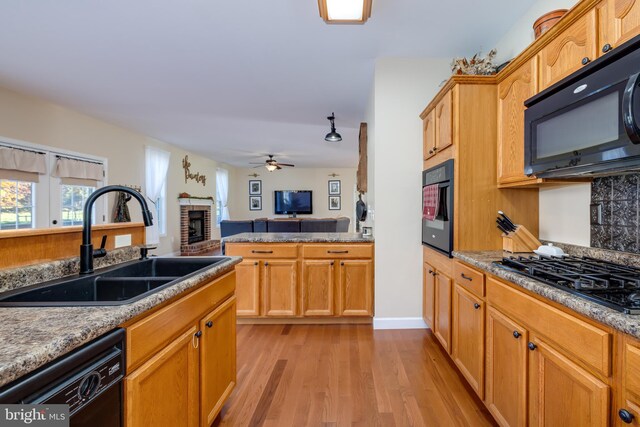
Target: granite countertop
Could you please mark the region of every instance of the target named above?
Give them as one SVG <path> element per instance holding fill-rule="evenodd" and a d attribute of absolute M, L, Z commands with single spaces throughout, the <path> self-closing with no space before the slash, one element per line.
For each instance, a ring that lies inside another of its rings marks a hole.
<path fill-rule="evenodd" d="M 229 259 L 214 265 L 203 271 L 156 293 L 132 303 L 116 306 L 70 307 L 30 307 L 0 308 L 0 387 L 32 371 L 111 330 L 140 314 L 178 295 L 203 283 L 230 271 L 241 261 L 241 257 L 228 257 Z"/>
<path fill-rule="evenodd" d="M 372 236 L 363 237 L 360 233 L 242 233 L 223 238 L 224 243 L 373 243 L 374 240 Z"/>
<path fill-rule="evenodd" d="M 503 268 L 492 263 L 514 254 L 497 251 L 454 251 L 453 254 L 456 258 L 493 275 L 569 308 L 583 315 L 640 339 L 640 315 L 631 315 L 622 313 L 547 284 Z M 614 259 L 609 259 L 613 262 L 624 263 L 624 255 L 619 255 Z M 602 254 L 595 254 L 591 252 L 586 255 L 602 259 Z M 564 250 L 572 255 L 581 255 L 578 253 Z"/>

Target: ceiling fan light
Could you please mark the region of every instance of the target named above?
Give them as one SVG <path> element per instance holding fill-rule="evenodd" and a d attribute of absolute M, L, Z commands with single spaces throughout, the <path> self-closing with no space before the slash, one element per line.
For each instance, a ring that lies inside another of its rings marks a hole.
<path fill-rule="evenodd" d="M 278 169 L 277 165 L 273 164 L 268 164 L 264 167 L 270 172 L 272 172 Z"/>
<path fill-rule="evenodd" d="M 364 24 L 371 15 L 371 6 L 372 0 L 318 0 L 318 4 L 320 15 L 327 24 Z"/>

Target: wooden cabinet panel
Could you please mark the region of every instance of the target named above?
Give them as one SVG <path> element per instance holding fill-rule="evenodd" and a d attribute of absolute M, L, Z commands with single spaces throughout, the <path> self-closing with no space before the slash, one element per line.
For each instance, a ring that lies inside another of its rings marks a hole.
<path fill-rule="evenodd" d="M 198 410 L 199 404 L 199 353 L 194 344 L 197 340 L 194 336 L 198 329 L 194 326 L 165 347 L 138 369 L 127 376 L 124 381 L 125 393 L 125 423 L 128 427 L 149 426 L 156 426 L 197 427 L 199 418 Z"/>
<path fill-rule="evenodd" d="M 453 296 L 452 355 L 453 360 L 469 383 L 481 399 L 484 397 L 484 324 L 484 314 L 485 310 L 484 302 L 466 290 L 461 286 L 455 283 Z"/>
<path fill-rule="evenodd" d="M 524 101 L 537 93 L 537 82 L 536 59 L 535 57 L 498 84 L 498 121 L 497 128 L 498 134 L 497 146 L 498 184 L 505 184 L 523 181 L 534 181 L 536 177 L 527 177 L 524 173 Z"/>
<path fill-rule="evenodd" d="M 453 144 L 453 113 L 452 104 L 453 94 L 451 90 L 444 95 L 444 96 L 438 103 L 435 108 L 436 134 L 434 153 L 442 151 Z"/>
<path fill-rule="evenodd" d="M 524 327 L 516 323 L 492 307 L 487 309 L 486 336 L 486 394 L 485 401 L 489 410 L 501 426 L 527 426 L 527 344 L 528 334 Z"/>
<path fill-rule="evenodd" d="M 433 274 L 435 271 L 434 267 L 427 263 L 423 263 L 423 317 L 428 326 L 433 330 L 434 326 L 435 293 L 435 279 Z"/>
<path fill-rule="evenodd" d="M 424 161 L 436 154 L 435 148 L 436 146 L 436 135 L 435 114 L 435 110 L 432 110 L 423 120 L 423 155 Z"/>
<path fill-rule="evenodd" d="M 451 278 L 439 271 L 435 277 L 435 305 L 434 334 L 448 353 L 451 353 L 451 314 L 452 292 L 452 283 Z"/>
<path fill-rule="evenodd" d="M 331 244 L 327 245 L 323 244 L 308 244 L 303 246 L 302 251 L 304 258 L 331 259 L 368 258 L 373 258 L 373 244 L 342 244 L 344 245 Z"/>
<path fill-rule="evenodd" d="M 302 260 L 302 314 L 305 316 L 334 316 L 335 263 L 335 260 Z"/>
<path fill-rule="evenodd" d="M 603 47 L 608 44 L 614 48 L 636 36 L 640 33 L 640 0 L 605 0 L 597 6 L 598 13 L 599 31 L 599 56 L 605 53 Z"/>
<path fill-rule="evenodd" d="M 296 258 L 298 255 L 298 244 L 289 244 L 275 243 L 271 244 L 267 243 L 256 244 L 252 243 L 226 243 L 226 253 L 230 256 L 241 256 L 245 258 L 273 259 L 276 258 Z"/>
<path fill-rule="evenodd" d="M 253 317 L 260 315 L 260 263 L 258 260 L 246 259 L 235 266 L 236 276 L 237 313 L 238 317 L 248 316 Z"/>
<path fill-rule="evenodd" d="M 373 261 L 369 260 L 345 260 L 340 262 L 339 281 L 340 294 L 339 301 L 340 307 L 339 314 L 343 316 L 373 316 Z"/>
<path fill-rule="evenodd" d="M 200 329 L 203 333 L 200 343 L 200 360 L 201 366 L 200 383 L 200 414 L 201 426 L 206 427 L 210 426 L 220 411 L 236 384 L 236 298 L 232 297 L 200 321 Z"/>
<path fill-rule="evenodd" d="M 269 316 L 297 316 L 297 261 L 293 260 L 269 260 L 264 263 L 263 297 L 264 301 L 264 315 Z"/>
<path fill-rule="evenodd" d="M 484 274 L 471 267 L 464 264 L 458 261 L 454 262 L 454 280 L 465 289 L 480 297 L 483 297 L 485 292 Z"/>
<path fill-rule="evenodd" d="M 597 58 L 596 36 L 597 32 L 596 21 L 596 10 L 593 9 L 580 18 L 541 50 L 538 55 L 540 91 L 548 87 L 582 67 L 584 58 L 591 61 Z"/>
<path fill-rule="evenodd" d="M 609 422 L 609 411 L 610 391 L 609 386 L 595 377 L 540 339 L 534 337 L 530 343 L 536 346 L 530 351 L 529 374 L 529 425 L 534 426 L 551 425 L 585 427 L 607 426 Z"/>
<path fill-rule="evenodd" d="M 615 416 L 620 426 L 624 426 L 631 425 L 636 427 L 640 426 L 640 342 L 631 339 L 627 337 L 625 340 L 620 369 L 622 379 L 621 395 L 619 407 L 614 408 Z M 630 424 L 625 423 L 620 419 L 619 412 L 621 410 L 628 411 L 633 418 Z"/>

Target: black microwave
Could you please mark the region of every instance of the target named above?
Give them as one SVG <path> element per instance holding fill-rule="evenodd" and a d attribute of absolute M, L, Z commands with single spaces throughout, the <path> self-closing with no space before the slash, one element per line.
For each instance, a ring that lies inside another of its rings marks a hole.
<path fill-rule="evenodd" d="M 588 175 L 595 176 L 640 169 L 640 40 L 638 36 L 535 96 L 525 101 L 525 174 L 541 177 L 572 177 Z"/>

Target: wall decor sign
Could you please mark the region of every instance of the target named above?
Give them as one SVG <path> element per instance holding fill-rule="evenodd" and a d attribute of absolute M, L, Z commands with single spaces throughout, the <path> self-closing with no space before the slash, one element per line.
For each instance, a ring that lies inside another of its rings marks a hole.
<path fill-rule="evenodd" d="M 191 164 L 188 159 L 188 155 L 185 155 L 184 160 L 183 158 L 182 164 L 185 174 L 185 185 L 189 179 L 196 181 L 198 183 L 202 183 L 203 186 L 206 186 L 206 176 L 202 175 L 198 172 L 194 173 L 196 174 L 191 173 L 190 168 Z"/>
<path fill-rule="evenodd" d="M 262 181 L 260 180 L 250 180 L 249 183 L 249 194 L 252 195 L 261 195 L 262 193 Z"/>
<path fill-rule="evenodd" d="M 339 196 L 329 196 L 329 210 L 341 210 L 341 197 Z"/>
<path fill-rule="evenodd" d="M 250 210 L 253 211 L 258 211 L 262 210 L 262 200 L 261 196 L 250 196 L 249 199 Z"/>
<path fill-rule="evenodd" d="M 331 195 L 340 195 L 341 193 L 341 181 L 339 180 L 329 180 L 328 183 L 328 194 Z"/>

